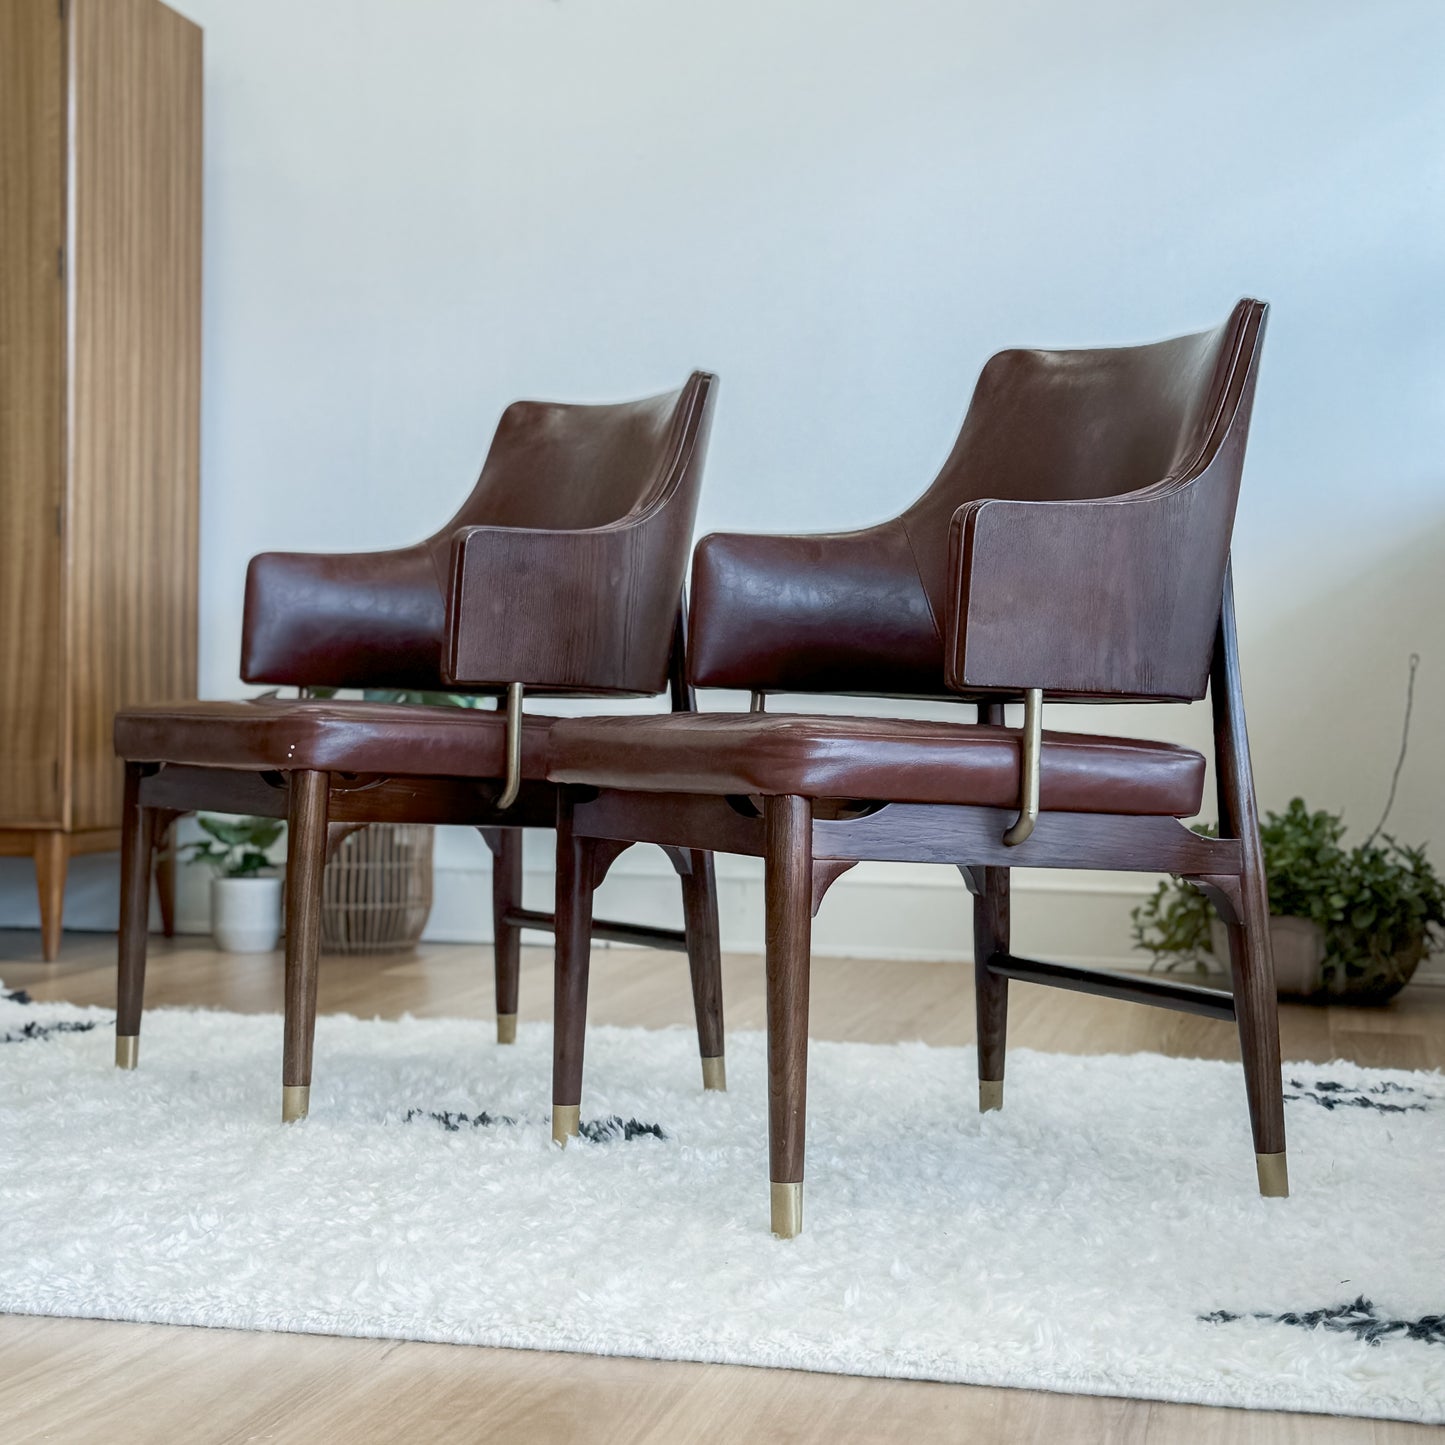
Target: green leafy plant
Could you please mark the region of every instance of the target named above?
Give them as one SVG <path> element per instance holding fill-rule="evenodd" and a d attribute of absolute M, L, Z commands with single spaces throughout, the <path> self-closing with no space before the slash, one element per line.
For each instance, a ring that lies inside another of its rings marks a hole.
<path fill-rule="evenodd" d="M 1405 983 L 1445 930 L 1445 889 L 1421 847 L 1407 847 L 1382 831 L 1392 809 L 1407 751 L 1418 655 L 1411 654 L 1401 744 L 1383 814 L 1368 838 L 1352 849 L 1343 844 L 1346 827 L 1342 814 L 1309 810 L 1301 798 L 1293 799 L 1283 814 L 1268 812 L 1260 832 L 1271 915 L 1306 919 L 1321 927 L 1326 948 L 1321 970 L 1321 993 L 1383 1000 Z M 1202 973 L 1219 964 L 1212 955 L 1212 906 L 1203 895 L 1175 876 L 1132 912 L 1134 945 L 1155 955 L 1152 967 L 1191 966 Z M 1213 836 L 1214 828 L 1201 826 L 1195 830 Z"/>
<path fill-rule="evenodd" d="M 1321 983 L 1328 994 L 1387 994 L 1404 981 L 1437 942 L 1445 921 L 1445 887 L 1421 848 L 1402 845 L 1389 835 L 1376 833 L 1351 849 L 1343 844 L 1346 826 L 1341 815 L 1324 810 L 1312 811 L 1296 797 L 1283 813 L 1269 812 L 1260 830 L 1271 914 L 1307 919 L 1321 926 L 1326 941 Z M 1156 967 L 1208 969 L 1213 960 L 1210 930 L 1213 908 L 1204 896 L 1177 878 L 1161 883 L 1153 895 L 1133 911 L 1134 945 L 1153 954 Z"/>
<path fill-rule="evenodd" d="M 253 878 L 272 865 L 267 851 L 279 840 L 285 826 L 282 821 L 256 817 L 221 818 L 212 816 L 201 816 L 198 823 L 208 837 L 186 845 L 179 851 L 189 855 L 186 861 L 207 864 L 215 868 L 219 876 L 227 878 Z"/>
<path fill-rule="evenodd" d="M 1131 911 L 1134 948 L 1152 953 L 1151 970 L 1162 967 L 1166 972 L 1187 967 L 1201 973 L 1208 973 L 1214 965 L 1210 923 L 1215 916 L 1213 907 L 1206 896 L 1176 877 L 1159 883 L 1151 896 Z M 1215 825 L 1195 825 L 1194 831 L 1204 836 L 1215 836 Z"/>

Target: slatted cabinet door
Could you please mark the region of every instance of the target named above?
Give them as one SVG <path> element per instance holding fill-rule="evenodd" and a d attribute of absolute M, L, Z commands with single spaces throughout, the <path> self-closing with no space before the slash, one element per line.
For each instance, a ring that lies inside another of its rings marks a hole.
<path fill-rule="evenodd" d="M 122 774 L 111 747 L 112 717 L 119 706 L 195 696 L 199 430 L 202 52 L 200 29 L 156 0 L 0 0 L 0 854 L 35 856 L 45 957 L 57 956 L 67 861 L 73 854 L 118 849 Z"/>
<path fill-rule="evenodd" d="M 61 520 L 65 461 L 65 285 L 62 274 L 65 234 L 65 118 L 64 27 L 54 0 L 0 0 L 0 826 L 29 830 L 60 828 L 64 822 L 61 758 Z M 0 838 L 0 852 L 31 852 L 28 831 L 8 846 Z"/>
<path fill-rule="evenodd" d="M 155 0 L 69 0 L 74 171 L 72 415 L 70 459 L 68 661 L 71 825 L 76 831 L 119 827 L 123 772 L 111 746 L 112 721 L 118 706 L 194 697 L 196 680 L 201 163 L 201 43 L 197 27 Z"/>

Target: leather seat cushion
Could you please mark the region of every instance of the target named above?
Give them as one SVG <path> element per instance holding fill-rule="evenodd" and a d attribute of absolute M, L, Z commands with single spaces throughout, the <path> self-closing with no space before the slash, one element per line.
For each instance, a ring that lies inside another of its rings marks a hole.
<path fill-rule="evenodd" d="M 1021 732 L 996 726 L 836 716 L 704 713 L 559 719 L 550 730 L 548 776 L 552 781 L 635 791 L 840 798 L 1013 807 L 1020 793 Z M 1170 744 L 1045 731 L 1041 773 L 1041 810 L 1188 817 L 1200 811 L 1206 764 L 1200 753 Z"/>
<path fill-rule="evenodd" d="M 372 703 L 347 700 L 308 701 L 264 698 L 252 701 L 198 701 L 127 708 L 117 712 L 114 728 L 115 753 L 131 762 L 161 762 L 242 770 L 310 770 L 401 775 L 500 778 L 505 774 L 505 714 L 462 707 Z M 545 776 L 547 730 L 552 718 L 524 716 L 522 776 L 539 780 Z"/>

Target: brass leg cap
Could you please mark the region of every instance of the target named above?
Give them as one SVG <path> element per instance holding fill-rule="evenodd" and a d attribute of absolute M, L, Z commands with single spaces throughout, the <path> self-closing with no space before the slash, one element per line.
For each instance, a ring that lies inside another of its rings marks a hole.
<path fill-rule="evenodd" d="M 1289 1196 L 1287 1154 L 1282 1151 L 1277 1153 L 1256 1155 L 1258 1181 L 1260 1196 L 1284 1198 Z"/>
<path fill-rule="evenodd" d="M 979 1080 L 979 1112 L 987 1112 L 1001 1110 L 1003 1105 L 1004 1080 Z"/>
<path fill-rule="evenodd" d="M 309 1111 L 309 1086 L 289 1086 L 283 1086 L 282 1096 L 282 1123 L 294 1122 L 306 1117 Z"/>
<path fill-rule="evenodd" d="M 800 1234 L 802 1229 L 802 1196 L 803 1186 L 801 1182 L 791 1182 L 785 1183 L 771 1182 L 771 1232 L 779 1238 L 793 1238 Z"/>
<path fill-rule="evenodd" d="M 497 1043 L 502 1046 L 516 1043 L 517 1027 L 517 1014 L 497 1014 Z"/>
<path fill-rule="evenodd" d="M 117 1035 L 115 1042 L 115 1066 L 120 1069 L 127 1070 L 133 1070 L 137 1067 L 139 1036 L 125 1036 Z"/>
<path fill-rule="evenodd" d="M 554 1105 L 552 1111 L 552 1139 L 554 1143 L 564 1147 L 570 1138 L 577 1137 L 580 1131 L 580 1105 Z"/>
<path fill-rule="evenodd" d="M 725 1092 L 727 1088 L 726 1075 L 726 1058 L 720 1055 L 715 1057 L 705 1057 L 701 1058 L 703 1085 L 705 1090 Z"/>

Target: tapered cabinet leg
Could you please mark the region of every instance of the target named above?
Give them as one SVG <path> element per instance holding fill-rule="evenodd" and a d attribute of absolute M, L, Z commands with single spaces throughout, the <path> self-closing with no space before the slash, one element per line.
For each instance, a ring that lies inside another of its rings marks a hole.
<path fill-rule="evenodd" d="M 34 844 L 34 858 L 41 925 L 42 956 L 45 962 L 53 962 L 58 958 L 63 928 L 64 895 L 68 868 L 68 839 L 62 831 L 37 833 Z"/>
<path fill-rule="evenodd" d="M 152 848 L 155 832 L 152 812 L 139 804 L 141 769 L 132 763 L 126 766 L 122 816 L 121 889 L 119 927 L 115 1063 L 118 1068 L 133 1069 L 137 1064 L 145 979 Z"/>
<path fill-rule="evenodd" d="M 592 840 L 577 837 L 572 830 L 570 802 L 564 794 L 559 806 L 555 915 L 554 1038 L 552 1141 L 562 1145 L 578 1134 L 585 1041 L 594 882 L 594 845 Z"/>
<path fill-rule="evenodd" d="M 801 1232 L 805 1145 L 812 876 L 812 818 L 810 801 L 795 797 L 776 797 L 765 800 L 765 878 L 771 1231 L 787 1239 Z"/>
<path fill-rule="evenodd" d="M 1272 955 L 1266 886 L 1257 862 L 1242 880 L 1242 924 L 1227 923 L 1233 989 L 1255 1152 L 1259 1190 L 1266 1197 L 1283 1197 L 1289 1194 L 1278 1021 L 1278 1007 Z"/>
<path fill-rule="evenodd" d="M 316 1014 L 321 914 L 322 880 L 328 837 L 329 774 L 317 771 L 300 771 L 290 774 L 289 787 L 285 962 L 285 1034 L 282 1113 L 283 1123 L 299 1119 L 308 1114 Z"/>
<path fill-rule="evenodd" d="M 681 873 L 686 938 L 704 1089 L 726 1090 L 725 1046 L 720 947 L 715 869 L 712 853 L 692 850 L 686 854 L 687 870 Z"/>
<path fill-rule="evenodd" d="M 506 921 L 510 911 L 522 905 L 523 854 L 522 833 L 517 829 L 489 828 L 480 830 L 493 855 L 492 892 L 497 1040 L 499 1044 L 515 1043 L 518 1014 L 521 928 Z"/>
<path fill-rule="evenodd" d="M 1008 997 L 1008 978 L 990 972 L 988 959 L 1009 951 L 1010 909 L 1010 878 L 1008 869 L 993 867 L 980 869 L 982 887 L 973 900 L 974 962 L 977 1034 L 979 1111 L 1000 1110 L 1003 1105 Z"/>

